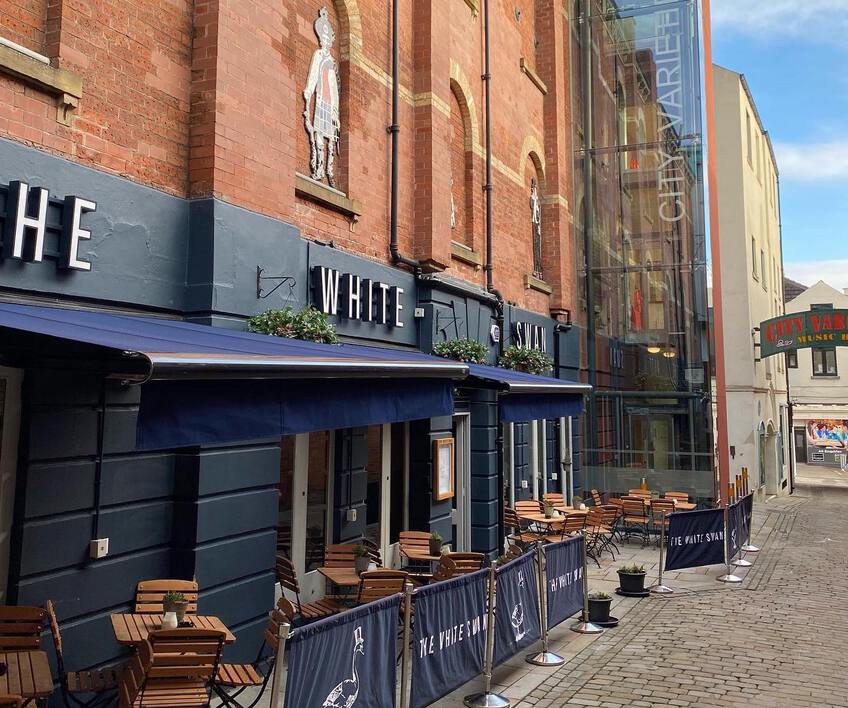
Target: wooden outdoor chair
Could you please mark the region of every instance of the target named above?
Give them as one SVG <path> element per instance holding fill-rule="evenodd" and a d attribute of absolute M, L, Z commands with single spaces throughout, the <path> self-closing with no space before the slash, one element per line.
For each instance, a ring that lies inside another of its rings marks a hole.
<path fill-rule="evenodd" d="M 603 503 L 601 495 L 597 489 L 593 488 L 590 493 L 595 506 L 599 507 L 603 506 Z"/>
<path fill-rule="evenodd" d="M 119 686 L 119 697 L 121 708 L 206 708 L 210 705 L 213 683 L 218 669 L 225 633 L 219 630 L 186 629 L 151 631 L 149 638 L 138 646 L 138 651 L 122 674 Z"/>
<path fill-rule="evenodd" d="M 671 491 L 666 491 L 663 496 L 664 499 L 675 499 L 679 502 L 687 503 L 690 501 L 688 493 L 683 492 Z"/>
<path fill-rule="evenodd" d="M 188 603 L 186 614 L 197 614 L 198 590 L 198 584 L 192 581 L 177 579 L 157 579 L 142 581 L 137 584 L 135 600 L 135 613 L 144 614 L 164 614 L 163 599 L 168 592 L 178 592 L 183 594 Z"/>
<path fill-rule="evenodd" d="M 433 575 L 433 581 L 440 581 L 463 575 L 472 573 L 482 568 L 485 557 L 483 553 L 470 553 L 455 552 L 443 554 Z"/>
<path fill-rule="evenodd" d="M 653 530 L 657 535 L 657 543 L 659 543 L 659 537 L 660 531 L 663 526 L 667 529 L 670 522 L 667 516 L 675 511 L 675 502 L 671 499 L 653 499 L 649 511 L 651 519 L 651 525 Z"/>
<path fill-rule="evenodd" d="M 545 540 L 550 543 L 563 540 L 585 529 L 587 516 L 581 513 L 579 514 L 566 514 L 552 529 L 555 531 L 546 535 Z"/>
<path fill-rule="evenodd" d="M 45 604 L 45 610 L 54 645 L 60 686 L 66 703 L 70 702 L 79 706 L 91 706 L 101 701 L 109 702 L 115 698 L 111 695 L 117 691 L 121 667 L 113 667 L 71 672 L 66 672 L 64 662 L 63 645 L 54 606 L 51 600 L 47 600 Z M 82 700 L 81 695 L 90 695 L 87 700 Z"/>
<path fill-rule="evenodd" d="M 22 708 L 23 704 L 23 700 L 21 696 L 2 694 L 4 695 L 0 695 L 0 708 Z"/>
<path fill-rule="evenodd" d="M 345 606 L 334 600 L 325 598 L 309 603 L 303 604 L 300 599 L 300 588 L 296 572 L 291 560 L 279 554 L 276 558 L 276 574 L 282 590 L 288 590 L 295 596 L 297 613 L 302 619 L 310 621 L 330 616 L 345 610 Z"/>
<path fill-rule="evenodd" d="M 642 539 L 643 548 L 649 540 L 650 526 L 650 520 L 644 498 L 636 496 L 627 496 L 622 498 L 622 532 L 625 538 L 629 538 L 633 531 L 638 531 Z"/>
<path fill-rule="evenodd" d="M 371 561 L 379 568 L 383 566 L 383 562 L 380 548 L 375 541 L 368 538 L 363 538 L 362 544 L 368 551 Z"/>
<path fill-rule="evenodd" d="M 504 555 L 507 561 L 511 561 L 520 557 L 524 554 L 524 550 L 519 546 L 514 544 L 510 544 L 507 549 Z"/>
<path fill-rule="evenodd" d="M 292 603 L 284 597 L 281 597 L 270 615 L 263 632 L 263 640 L 256 658 L 252 664 L 219 664 L 213 688 L 225 705 L 237 706 L 241 708 L 253 708 L 262 698 L 273 672 L 279 645 L 279 627 L 286 622 L 291 623 L 295 615 L 295 609 Z M 244 691 L 252 687 L 260 687 L 250 703 L 242 704 L 237 699 Z M 259 671 L 264 667 L 264 676 Z"/>
<path fill-rule="evenodd" d="M 43 608 L 30 606 L 1 605 L 0 610 L 0 651 L 9 652 L 18 652 L 39 650 L 41 646 L 41 635 L 47 615 Z"/>
<path fill-rule="evenodd" d="M 361 574 L 357 600 L 357 604 L 364 604 L 385 598 L 395 594 L 403 592 L 404 586 L 410 576 L 407 572 L 400 570 L 393 570 L 379 569 L 381 570 L 366 571 Z"/>
<path fill-rule="evenodd" d="M 556 506 L 565 506 L 565 499 L 563 493 L 549 492 L 542 495 L 543 503 L 548 502 Z"/>
<path fill-rule="evenodd" d="M 526 500 L 516 500 L 514 508 L 518 514 L 529 513 L 539 513 L 543 512 L 543 505 L 541 501 L 533 499 Z"/>
<path fill-rule="evenodd" d="M 504 509 L 504 525 L 507 530 L 513 531 L 507 535 L 508 542 L 526 545 L 536 543 L 543 539 L 543 535 L 532 531 L 527 530 L 517 514 L 516 510 L 506 507 Z"/>
<path fill-rule="evenodd" d="M 651 499 L 651 492 L 648 490 L 643 490 L 639 488 L 635 488 L 637 489 L 632 489 L 628 490 L 628 496 L 639 497 L 647 499 Z"/>
<path fill-rule="evenodd" d="M 355 567 L 354 544 L 332 544 L 325 547 L 324 556 L 324 566 L 329 567 Z"/>
<path fill-rule="evenodd" d="M 399 535 L 399 550 L 401 563 L 405 562 L 404 568 L 409 574 L 413 582 L 417 584 L 428 582 L 432 577 L 429 561 L 417 560 L 409 557 L 413 555 L 430 555 L 429 539 L 432 534 L 428 531 L 401 531 Z"/>

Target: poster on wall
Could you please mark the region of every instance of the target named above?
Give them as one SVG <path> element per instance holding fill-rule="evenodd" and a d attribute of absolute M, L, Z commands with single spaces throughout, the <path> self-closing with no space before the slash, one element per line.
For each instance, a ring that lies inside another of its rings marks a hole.
<path fill-rule="evenodd" d="M 839 466 L 842 461 L 842 456 L 848 454 L 848 420 L 842 419 L 814 419 L 806 421 L 807 461 L 811 463 Z"/>

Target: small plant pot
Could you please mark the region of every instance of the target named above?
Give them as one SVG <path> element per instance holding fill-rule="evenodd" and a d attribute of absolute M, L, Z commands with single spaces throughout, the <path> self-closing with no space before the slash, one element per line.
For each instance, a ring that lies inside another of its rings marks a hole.
<path fill-rule="evenodd" d="M 185 601 L 181 601 L 173 603 L 174 611 L 177 618 L 178 624 L 182 624 L 185 620 L 186 615 L 189 602 L 184 600 Z"/>
<path fill-rule="evenodd" d="M 627 593 L 639 593 L 644 592 L 644 586 L 646 575 L 645 573 L 625 573 L 618 571 L 620 587 L 621 591 Z"/>
<path fill-rule="evenodd" d="M 442 540 L 437 541 L 432 539 L 429 542 L 429 547 L 430 555 L 435 556 L 440 556 L 442 548 Z"/>
<path fill-rule="evenodd" d="M 355 568 L 358 575 L 368 570 L 371 562 L 371 557 L 367 556 L 359 556 L 355 558 Z"/>
<path fill-rule="evenodd" d="M 553 507 L 552 506 L 550 507 L 546 507 L 544 508 L 544 512 L 545 518 L 553 518 L 554 516 L 555 511 Z"/>
<path fill-rule="evenodd" d="M 589 622 L 596 623 L 605 623 L 610 621 L 610 608 L 612 600 L 611 598 L 603 599 L 594 599 L 590 598 L 588 601 L 589 615 Z"/>
<path fill-rule="evenodd" d="M 582 501 L 575 501 L 571 504 L 574 510 L 579 510 L 581 509 Z"/>

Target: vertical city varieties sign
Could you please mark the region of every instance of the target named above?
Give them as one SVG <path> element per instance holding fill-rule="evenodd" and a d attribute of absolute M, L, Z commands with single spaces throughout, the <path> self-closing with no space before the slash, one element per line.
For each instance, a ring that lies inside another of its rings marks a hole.
<path fill-rule="evenodd" d="M 760 359 L 786 351 L 819 346 L 823 347 L 840 346 L 848 346 L 848 309 L 819 309 L 804 312 L 794 313 L 763 321 L 760 326 Z"/>

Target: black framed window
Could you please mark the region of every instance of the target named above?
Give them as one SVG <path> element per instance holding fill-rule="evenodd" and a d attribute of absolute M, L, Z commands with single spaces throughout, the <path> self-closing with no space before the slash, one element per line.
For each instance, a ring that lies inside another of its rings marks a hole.
<path fill-rule="evenodd" d="M 797 350 L 793 350 L 786 352 L 786 364 L 788 368 L 793 369 L 798 369 L 798 354 Z"/>
<path fill-rule="evenodd" d="M 830 348 L 815 348 L 812 350 L 813 372 L 813 376 L 836 376 L 838 373 L 837 369 L 836 350 L 835 346 Z"/>

